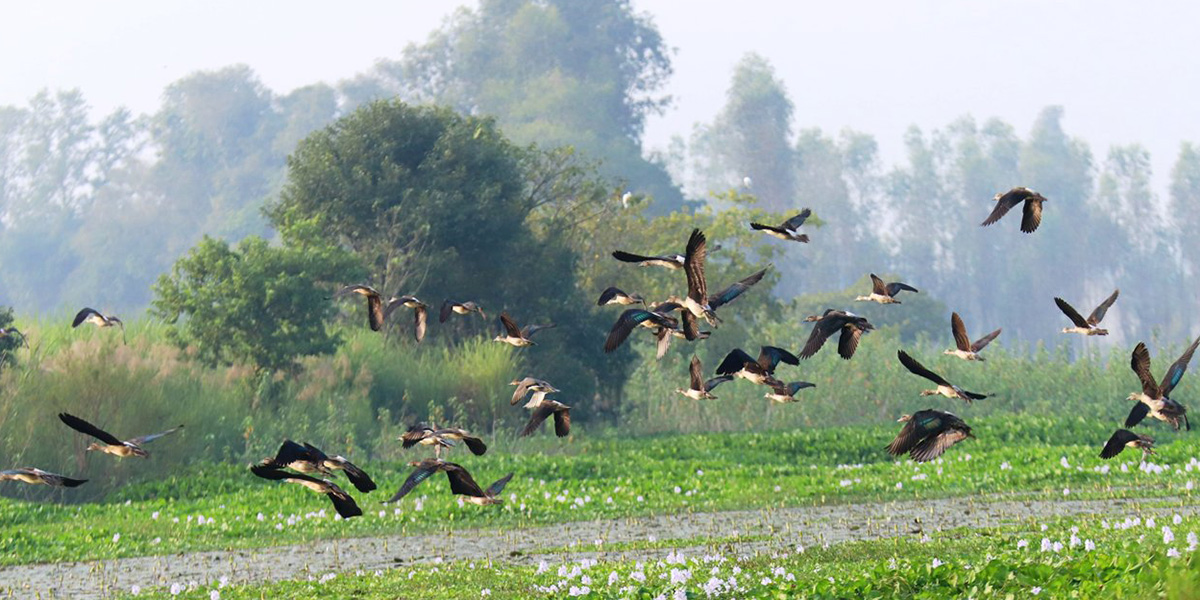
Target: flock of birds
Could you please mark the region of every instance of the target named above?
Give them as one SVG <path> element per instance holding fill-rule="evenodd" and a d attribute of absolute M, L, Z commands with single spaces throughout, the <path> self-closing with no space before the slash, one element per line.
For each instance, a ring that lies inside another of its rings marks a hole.
<path fill-rule="evenodd" d="M 717 311 L 739 297 L 764 278 L 766 267 L 710 295 L 705 274 L 707 239 L 700 229 L 692 230 L 683 254 L 651 256 L 616 250 L 611 255 L 621 262 L 685 272 L 686 294 L 655 302 L 611 286 L 602 292 L 596 305 L 630 306 L 619 315 L 604 343 L 605 353 L 618 349 L 638 327 L 648 329 L 656 339 L 658 358 L 663 357 L 673 338 L 694 342 L 709 338 L 711 331 L 701 330 L 701 321 L 713 329 L 722 323 Z M 798 353 L 770 345 L 762 345 L 757 358 L 738 347 L 730 351 L 708 378 L 694 353 L 689 364 L 689 386 L 676 392 L 693 400 L 714 399 L 713 390 L 720 384 L 740 378 L 769 389 L 764 396 L 774 402 L 794 402 L 799 391 L 816 385 L 807 381 L 784 381 L 774 375 L 779 364 L 796 365 L 818 353 L 829 338 L 838 335 L 838 356 L 850 361 L 863 335 L 876 328 L 867 319 L 849 311 L 832 308 L 804 320 L 814 323 L 809 337 Z M 260 478 L 298 484 L 329 497 L 340 517 L 349 518 L 363 514 L 353 497 L 330 479 L 340 470 L 360 493 L 369 493 L 378 487 L 366 472 L 342 456 L 329 456 L 311 444 L 285 440 L 275 455 L 249 467 Z M 463 466 L 443 459 L 440 453 L 463 444 L 473 455 L 485 455 L 488 446 L 481 438 L 459 428 L 417 422 L 401 436 L 402 447 L 432 446 L 434 457 L 408 463 L 414 469 L 388 502 L 398 501 L 433 474 L 446 472 L 451 492 L 474 504 L 487 505 L 503 502 L 499 496 L 513 472 L 483 489 Z M 1112 458 L 1129 446 L 1152 454 L 1154 439 L 1128 430 L 1149 417 L 1190 430 L 1185 408 L 1169 396 L 1180 381 L 1198 345 L 1200 337 L 1169 368 L 1160 383 L 1152 376 L 1147 346 L 1140 342 L 1132 353 L 1131 366 L 1143 388 L 1128 399 L 1135 402 L 1122 428 L 1116 430 L 1101 450 L 1101 458 Z M 908 454 L 915 462 L 934 460 L 958 442 L 974 435 L 963 419 L 949 412 L 926 408 L 898 419 L 905 426 L 885 449 L 893 456 Z M 525 400 L 531 417 L 518 436 L 535 434 L 552 416 L 556 436 L 570 435 L 570 406 L 547 396 L 560 391 L 542 378 L 528 377 L 513 380 L 512 406 Z M 368 285 L 348 285 L 336 293 L 335 299 L 358 294 L 366 299 L 369 328 L 381 332 L 394 311 L 402 307 L 413 311 L 413 337 L 419 344 L 426 335 L 428 305 L 412 295 L 395 296 L 385 302 L 381 293 Z M 60 420 L 71 429 L 99 440 L 86 448 L 120 457 L 149 457 L 143 445 L 178 431 L 183 425 L 159 433 L 123 440 L 74 415 L 59 413 Z M 981 226 L 993 225 L 1017 205 L 1023 205 L 1022 232 L 1033 233 L 1041 222 L 1044 197 L 1028 188 L 1018 187 L 995 196 L 996 206 Z M 954 385 L 903 350 L 896 351 L 899 362 L 909 371 L 937 385 L 920 393 L 960 399 L 967 404 L 989 397 Z M 1061 331 L 1091 336 L 1109 333 L 1098 325 L 1119 296 L 1118 289 L 1085 318 L 1060 297 L 1053 300 L 1073 325 Z M 980 352 L 1002 332 L 1000 328 L 972 342 L 960 315 L 955 311 L 950 318 L 955 347 L 943 353 L 967 361 L 985 361 Z M 0 479 L 73 488 L 87 482 L 29 467 L 0 471 Z M 554 324 L 519 326 L 506 312 L 498 316 L 504 331 L 493 340 L 520 348 L 535 345 L 532 335 Z M 808 243 L 808 236 L 798 231 L 812 212 L 808 208 L 776 226 L 750 222 L 750 227 L 781 240 Z M 898 305 L 901 292 L 920 293 L 916 288 L 904 282 L 886 282 L 871 273 L 872 291 L 854 300 Z M 443 324 L 454 315 L 487 315 L 475 301 L 444 300 L 438 317 Z M 72 327 L 87 323 L 103 328 L 124 326 L 120 319 L 86 307 L 76 315 Z M 0 329 L 0 337 L 24 336 L 16 328 Z"/>

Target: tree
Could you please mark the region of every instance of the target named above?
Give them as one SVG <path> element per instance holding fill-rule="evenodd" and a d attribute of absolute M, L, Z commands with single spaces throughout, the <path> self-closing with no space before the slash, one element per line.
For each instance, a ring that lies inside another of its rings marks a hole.
<path fill-rule="evenodd" d="M 311 246 L 272 248 L 263 238 L 247 237 L 234 250 L 227 242 L 206 237 L 175 264 L 170 275 L 162 275 L 154 287 L 153 313 L 172 324 L 168 334 L 182 347 L 192 347 L 202 361 L 212 364 L 249 363 L 258 373 L 292 368 L 299 357 L 333 353 L 338 341 L 327 331 L 326 324 L 335 312 L 323 284 L 361 271 L 352 258 L 337 248 Z"/>
<path fill-rule="evenodd" d="M 26 343 L 21 334 L 10 334 L 0 337 L 0 370 L 6 367 L 10 367 L 15 364 L 15 353 L 17 349 Z M 11 306 L 0 309 L 0 329 L 10 330 L 14 319 Z"/>

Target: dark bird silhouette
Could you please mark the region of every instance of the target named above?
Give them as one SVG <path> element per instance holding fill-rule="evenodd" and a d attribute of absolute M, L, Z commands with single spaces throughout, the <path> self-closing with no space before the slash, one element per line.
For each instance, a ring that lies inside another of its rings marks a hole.
<path fill-rule="evenodd" d="M 784 349 L 772 346 L 762 346 L 757 361 L 740 348 L 735 348 L 727 354 L 716 370 L 716 375 L 726 375 L 743 378 L 756 384 L 768 385 L 773 387 L 786 385 L 773 377 L 775 369 L 780 362 L 793 365 L 799 365 L 799 358 Z"/>
<path fill-rule="evenodd" d="M 917 289 L 907 284 L 899 282 L 886 283 L 874 274 L 870 274 L 873 287 L 870 295 L 860 295 L 856 297 L 855 301 L 870 301 L 882 304 L 899 304 L 902 303 L 894 298 L 901 291 L 910 291 L 918 294 Z"/>
<path fill-rule="evenodd" d="M 1177 432 L 1182 421 L 1185 428 L 1190 431 L 1190 423 L 1186 415 L 1186 407 L 1169 397 L 1171 393 L 1181 380 L 1200 341 L 1198 337 L 1168 369 L 1160 385 L 1151 373 L 1149 353 L 1144 343 L 1139 342 L 1132 353 L 1131 368 L 1138 377 L 1142 385 L 1142 392 L 1130 394 L 1129 399 L 1136 401 L 1125 423 L 1125 427 L 1137 426 L 1147 415 L 1172 425 Z"/>
<path fill-rule="evenodd" d="M 687 397 L 695 400 L 706 399 L 716 399 L 717 397 L 711 394 L 711 390 L 721 383 L 732 380 L 733 375 L 723 375 L 706 380 L 703 377 L 701 362 L 697 356 L 693 355 L 690 364 L 689 374 L 690 376 L 690 384 L 688 389 L 677 388 L 677 392 Z"/>
<path fill-rule="evenodd" d="M 1143 453 L 1143 457 L 1153 454 L 1154 439 L 1148 436 L 1136 434 L 1126 429 L 1117 429 L 1106 443 L 1099 456 L 1104 459 L 1109 459 L 1118 455 L 1127 447 L 1140 449 Z"/>
<path fill-rule="evenodd" d="M 956 346 L 955 350 L 944 350 L 943 354 L 954 356 L 969 361 L 981 361 L 986 360 L 977 354 L 999 335 L 1002 330 L 998 329 L 980 338 L 972 344 L 969 338 L 964 324 L 958 313 L 954 311 L 951 318 L 952 331 Z"/>
<path fill-rule="evenodd" d="M 785 383 L 781 385 L 773 386 L 771 391 L 763 396 L 775 402 L 785 403 L 796 402 L 795 394 L 802 389 L 816 387 L 815 383 L 800 381 Z"/>
<path fill-rule="evenodd" d="M 778 226 L 774 226 L 766 225 L 754 222 L 750 223 L 751 228 L 755 230 L 759 230 L 773 237 L 786 241 L 793 241 L 806 243 L 810 240 L 806 234 L 799 234 L 797 231 L 811 214 L 810 208 L 805 208 L 798 214 L 785 221 Z"/>
<path fill-rule="evenodd" d="M 670 269 L 680 269 L 684 267 L 685 256 L 678 254 L 672 254 L 661 256 L 646 256 L 633 254 L 623 251 L 617 250 L 612 252 L 612 256 L 619 261 L 630 263 L 634 263 L 644 267 L 651 266 L 658 266 Z"/>
<path fill-rule="evenodd" d="M 88 481 L 84 479 L 76 479 L 30 467 L 12 469 L 0 471 L 0 481 L 10 480 L 23 482 L 29 484 L 41 484 L 53 487 L 76 487 Z"/>
<path fill-rule="evenodd" d="M 505 343 L 517 347 L 526 347 L 536 344 L 529 337 L 540 330 L 556 327 L 552 324 L 546 325 L 528 325 L 523 329 L 519 328 L 516 324 L 506 313 L 502 312 L 499 318 L 505 330 L 505 333 L 494 338 L 494 341 Z"/>
<path fill-rule="evenodd" d="M 1025 233 L 1031 233 L 1037 229 L 1042 217 L 1043 203 L 1048 200 L 1038 193 L 1026 187 L 1015 187 L 1008 191 L 996 194 L 993 198 L 996 204 L 993 210 L 981 226 L 988 226 L 998 221 L 1016 205 L 1023 203 L 1023 216 L 1021 224 L 1021 231 Z"/>
<path fill-rule="evenodd" d="M 433 446 L 435 450 L 435 457 L 440 457 L 440 449 L 445 448 L 452 448 L 459 442 L 465 443 L 470 451 L 476 455 L 483 455 L 487 450 L 487 446 L 481 438 L 472 435 L 465 430 L 458 428 L 440 428 L 424 423 L 417 423 L 401 436 L 402 447 L 406 449 L 416 445 L 424 445 Z"/>
<path fill-rule="evenodd" d="M 1117 289 L 1105 300 L 1085 319 L 1069 304 L 1061 298 L 1055 296 L 1054 301 L 1063 313 L 1074 323 L 1075 327 L 1063 328 L 1061 333 L 1078 333 L 1089 336 L 1096 335 L 1108 335 L 1108 330 L 1099 328 L 1099 324 L 1103 319 L 1107 311 L 1117 299 L 1119 295 L 1119 289 Z"/>
<path fill-rule="evenodd" d="M 486 319 L 486 316 L 482 308 L 476 303 L 472 301 L 460 302 L 449 300 L 445 300 L 441 308 L 439 318 L 439 322 L 443 323 L 448 319 L 451 314 L 466 315 L 476 312 Z"/>
<path fill-rule="evenodd" d="M 628 294 L 616 287 L 608 287 L 601 293 L 596 305 L 601 306 L 611 304 L 625 305 L 638 304 L 645 304 L 644 298 L 637 294 Z"/>
<path fill-rule="evenodd" d="M 688 313 L 697 318 L 703 317 L 709 324 L 715 326 L 719 321 L 708 300 L 707 284 L 704 271 L 707 252 L 705 235 L 698 229 L 693 229 L 687 244 L 684 266 L 685 273 L 687 277 L 688 293 L 684 299 L 684 307 Z M 685 333 L 689 330 L 685 324 Z"/>
<path fill-rule="evenodd" d="M 80 325 L 86 322 L 94 325 L 100 328 L 104 328 L 116 326 L 120 328 L 122 332 L 123 343 L 127 343 L 123 322 L 118 317 L 110 315 L 106 316 L 102 314 L 94 309 L 85 307 L 78 312 L 73 321 L 72 327 L 76 328 Z"/>
<path fill-rule="evenodd" d="M 99 439 L 101 443 L 90 443 L 86 451 L 98 451 L 114 455 L 123 458 L 133 456 L 144 458 L 149 458 L 149 453 L 141 447 L 143 445 L 181 429 L 183 425 L 159 433 L 141 436 L 124 441 L 80 418 L 64 412 L 58 415 L 63 423 L 79 432 Z"/>
<path fill-rule="evenodd" d="M 614 324 L 605 342 L 604 349 L 606 353 L 614 351 L 624 342 L 632 331 L 639 325 L 654 328 L 661 327 L 674 328 L 678 327 L 678 320 L 668 314 L 676 307 L 670 302 L 671 306 L 664 308 L 660 306 L 654 310 L 636 309 L 625 309 Z"/>
<path fill-rule="evenodd" d="M 531 400 L 531 417 L 519 435 L 519 437 L 529 436 L 539 429 L 544 421 L 553 415 L 555 433 L 557 437 L 566 437 L 570 432 L 570 406 L 564 404 L 555 400 L 545 398 L 545 392 L 535 392 L 534 400 L 538 400 L 535 405 Z"/>
<path fill-rule="evenodd" d="M 466 496 L 465 501 L 480 505 L 496 504 L 502 502 L 498 496 L 514 474 L 510 473 L 495 482 L 485 490 L 480 487 L 465 468 L 458 464 L 435 459 L 408 462 L 414 469 L 398 491 L 384 503 L 395 502 L 408 494 L 418 485 L 437 472 L 446 472 L 453 494 Z"/>
<path fill-rule="evenodd" d="M 261 478 L 298 484 L 317 493 L 326 495 L 331 501 L 337 513 L 344 519 L 362 515 L 362 510 L 348 493 L 331 481 L 314 477 L 300 473 L 292 473 L 283 470 L 276 466 L 267 464 L 259 464 L 250 466 L 251 473 Z"/>
<path fill-rule="evenodd" d="M 822 316 L 808 316 L 804 321 L 815 322 L 814 326 L 806 343 L 798 356 L 803 359 L 808 359 L 817 353 L 825 343 L 827 339 L 835 333 L 840 333 L 838 348 L 839 355 L 844 359 L 848 360 L 852 358 L 858 346 L 860 338 L 865 332 L 873 330 L 874 326 L 868 322 L 866 318 L 847 311 L 827 309 Z"/>
<path fill-rule="evenodd" d="M 985 399 L 987 395 L 970 392 L 950 383 L 936 373 L 932 372 L 902 350 L 897 353 L 900 361 L 910 372 L 934 382 L 938 387 L 933 390 L 926 390 L 921 392 L 920 396 L 941 395 L 950 398 L 958 398 L 964 400 L 967 404 L 971 404 L 973 400 Z"/>
<path fill-rule="evenodd" d="M 370 286 L 358 284 L 345 286 L 334 295 L 335 299 L 344 297 L 351 294 L 357 294 L 363 296 L 367 299 L 368 315 L 368 324 L 373 331 L 381 331 L 386 317 L 381 294 L 376 290 Z"/>
<path fill-rule="evenodd" d="M 317 472 L 332 476 L 334 470 L 344 471 L 352 484 L 362 493 L 374 491 L 377 487 L 367 473 L 342 456 L 329 456 L 319 449 L 307 443 L 302 445 L 290 440 L 285 440 L 274 458 L 265 459 L 261 464 L 282 468 L 288 468 L 304 474 Z"/>
<path fill-rule="evenodd" d="M 414 310 L 414 338 L 418 343 L 422 341 L 427 329 L 427 317 L 428 305 L 411 295 L 404 295 L 390 300 L 384 308 L 383 319 L 385 321 L 390 317 L 391 313 L 400 307 L 404 307 Z"/>
<path fill-rule="evenodd" d="M 887 447 L 888 454 L 898 456 L 908 453 L 915 462 L 925 462 L 939 458 L 949 447 L 962 440 L 973 436 L 970 428 L 960 417 L 948 412 L 929 409 L 919 411 L 912 415 L 903 415 L 896 421 L 906 423 L 895 439 Z"/>

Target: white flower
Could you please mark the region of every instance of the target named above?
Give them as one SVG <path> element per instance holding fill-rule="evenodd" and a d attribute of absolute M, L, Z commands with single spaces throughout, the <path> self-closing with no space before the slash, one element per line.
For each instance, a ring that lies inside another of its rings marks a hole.
<path fill-rule="evenodd" d="M 1161 532 L 1162 530 L 1163 542 L 1165 544 L 1170 544 L 1174 541 L 1175 537 L 1172 530 L 1167 526 L 1163 526 Z"/>
<path fill-rule="evenodd" d="M 177 583 L 173 583 L 170 588 L 170 594 L 174 596 L 180 594 L 184 589 L 184 585 Z"/>
<path fill-rule="evenodd" d="M 638 495 L 636 499 L 638 503 L 644 502 L 644 498 L 642 495 Z"/>
<path fill-rule="evenodd" d="M 1052 548 L 1052 544 L 1048 538 L 1042 538 L 1040 548 L 1041 552 L 1049 552 Z"/>
<path fill-rule="evenodd" d="M 1070 491 L 1069 488 L 1064 488 L 1063 491 L 1063 495 L 1065 496 L 1069 495 Z"/>
<path fill-rule="evenodd" d="M 1182 518 L 1180 515 L 1176 514 L 1173 517 L 1172 521 L 1174 525 L 1180 525 L 1182 522 Z"/>
<path fill-rule="evenodd" d="M 211 590 L 209 596 L 210 600 L 219 600 L 220 598 L 220 592 L 217 590 Z"/>
<path fill-rule="evenodd" d="M 1060 463 L 1062 467 L 1062 468 L 1067 469 L 1071 468 L 1067 458 L 1063 455 L 1060 459 Z"/>
<path fill-rule="evenodd" d="M 491 590 L 486 588 L 482 590 L 481 591 L 481 596 L 490 596 L 492 592 L 491 591 Z"/>
<path fill-rule="evenodd" d="M 336 573 L 328 573 L 321 576 L 318 583 L 326 583 L 336 578 Z"/>
<path fill-rule="evenodd" d="M 640 571 L 635 571 L 630 573 L 630 578 L 640 583 L 645 583 L 646 577 L 644 573 Z"/>
<path fill-rule="evenodd" d="M 1011 470 L 1012 468 L 1011 464 L 1009 462 L 1005 461 L 1003 462 L 1002 462 L 1000 466 L 1000 470 Z"/>
<path fill-rule="evenodd" d="M 944 564 L 944 563 L 937 558 L 933 558 L 931 565 L 932 566 L 930 567 L 935 569 Z"/>
<path fill-rule="evenodd" d="M 160 517 L 160 512 L 158 511 L 154 511 L 151 516 L 152 520 L 156 520 Z"/>
<path fill-rule="evenodd" d="M 1166 555 L 1171 558 L 1176 558 L 1180 557 L 1180 554 L 1178 550 L 1174 548 L 1170 548 L 1167 552 Z"/>
<path fill-rule="evenodd" d="M 119 533 L 117 533 L 113 535 L 112 541 L 113 543 L 117 543 L 121 537 Z"/>
<path fill-rule="evenodd" d="M 1040 586 L 1035 586 L 1030 590 L 1033 595 L 1038 595 L 1041 593 L 1042 589 Z"/>
<path fill-rule="evenodd" d="M 610 574 L 608 578 L 607 584 L 611 586 L 615 584 L 619 580 L 619 576 L 617 572 L 613 570 Z"/>
<path fill-rule="evenodd" d="M 766 586 L 771 584 L 772 582 L 771 578 L 763 577 L 760 583 L 762 586 Z"/>
<path fill-rule="evenodd" d="M 218 578 L 218 588 L 223 588 L 229 585 L 229 577 L 224 575 L 223 575 Z"/>
<path fill-rule="evenodd" d="M 135 584 L 131 586 L 131 594 L 135 596 L 140 595 L 141 589 L 142 588 L 138 585 Z"/>
<path fill-rule="evenodd" d="M 670 576 L 671 585 L 676 585 L 684 583 L 690 580 L 692 574 L 690 570 L 680 569 L 671 569 Z"/>
<path fill-rule="evenodd" d="M 678 494 L 682 492 L 682 490 L 680 486 L 675 486 L 674 489 L 674 493 Z"/>
<path fill-rule="evenodd" d="M 1095 543 L 1091 540 L 1089 539 L 1084 542 L 1084 545 L 1085 551 L 1089 551 L 1089 552 L 1095 549 Z"/>
<path fill-rule="evenodd" d="M 1155 519 L 1152 517 L 1148 517 L 1150 518 L 1147 518 L 1145 523 L 1146 527 L 1150 528 L 1154 528 L 1156 525 Z"/>
<path fill-rule="evenodd" d="M 903 488 L 903 483 L 901 482 L 897 482 L 895 487 L 898 491 L 899 490 Z"/>
<path fill-rule="evenodd" d="M 547 563 L 545 560 L 541 560 L 538 565 L 536 573 L 539 574 L 546 572 L 549 568 Z"/>
<path fill-rule="evenodd" d="M 1025 548 L 1028 546 L 1028 541 L 1024 539 L 1022 539 L 1017 542 L 1017 547 L 1018 549 Z"/>

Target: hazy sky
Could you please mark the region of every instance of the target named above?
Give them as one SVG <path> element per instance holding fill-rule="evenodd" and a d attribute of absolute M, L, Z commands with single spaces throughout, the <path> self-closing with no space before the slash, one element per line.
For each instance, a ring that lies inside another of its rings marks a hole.
<path fill-rule="evenodd" d="M 847 127 L 875 134 L 889 163 L 902 158 L 902 132 L 914 123 L 928 130 L 969 112 L 979 121 L 995 115 L 1013 124 L 1023 136 L 1042 106 L 1063 104 L 1068 132 L 1086 138 L 1099 161 L 1112 143 L 1141 142 L 1153 152 L 1158 194 L 1165 195 L 1165 180 L 1182 141 L 1200 142 L 1200 70 L 1194 62 L 1200 54 L 1200 2 L 1041 1 L 1037 0 L 790 2 L 759 0 L 633 0 L 637 9 L 651 13 L 669 45 L 677 49 L 669 91 L 676 101 L 669 113 L 648 123 L 647 140 L 651 146 L 663 146 L 672 134 L 687 134 L 695 122 L 709 120 L 722 104 L 733 66 L 745 52 L 758 52 L 774 65 L 796 104 L 798 125 L 835 132 Z M 457 6 L 474 2 L 403 1 L 370 3 L 118 0 L 104 2 L 82 1 L 8 3 L 0 29 L 0 104 L 22 105 L 41 88 L 80 88 L 99 112 L 124 104 L 137 112 L 153 112 L 164 86 L 192 71 L 248 63 L 269 87 L 280 93 L 318 81 L 333 82 L 367 69 L 378 57 L 395 57 L 408 42 L 420 42 Z"/>

